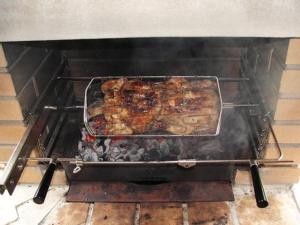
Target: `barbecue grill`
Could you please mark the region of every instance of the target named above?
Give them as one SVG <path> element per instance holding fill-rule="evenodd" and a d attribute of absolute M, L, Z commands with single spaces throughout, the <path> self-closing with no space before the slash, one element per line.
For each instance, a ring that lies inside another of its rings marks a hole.
<path fill-rule="evenodd" d="M 228 189 L 234 181 L 235 172 L 237 168 L 250 169 L 252 175 L 257 205 L 265 208 L 268 204 L 259 175 L 258 166 L 293 166 L 293 160 L 282 160 L 282 153 L 272 126 L 273 111 L 269 104 L 270 100 L 265 98 L 264 94 L 268 89 L 263 86 L 256 74 L 252 73 L 251 56 L 246 51 L 241 58 L 241 70 L 237 77 L 229 74 L 205 74 L 197 75 L 197 72 L 185 74 L 180 73 L 185 79 L 210 79 L 216 81 L 220 106 L 218 121 L 215 132 L 207 134 L 177 135 L 164 133 L 123 135 L 123 138 L 137 140 L 141 142 L 158 138 L 180 145 L 186 154 L 178 154 L 178 158 L 156 157 L 148 159 L 113 161 L 84 159 L 78 149 L 78 144 L 82 137 L 81 130 L 85 127 L 88 133 L 103 143 L 108 139 L 113 139 L 120 135 L 113 135 L 97 134 L 89 124 L 88 107 L 93 100 L 93 94 L 88 93 L 93 90 L 93 85 L 99 86 L 104 80 L 125 77 L 129 79 L 152 80 L 159 81 L 168 79 L 171 75 L 165 75 L 149 76 L 148 74 L 136 76 L 109 75 L 109 76 L 96 74 L 87 76 L 75 76 L 59 71 L 48 84 L 41 96 L 41 100 L 36 104 L 28 118 L 28 127 L 26 132 L 16 149 L 10 161 L 6 166 L 0 188 L 1 192 L 7 190 L 12 193 L 27 161 L 37 161 L 41 164 L 48 166 L 37 192 L 34 201 L 41 204 L 44 200 L 55 169 L 63 169 L 66 173 L 70 188 L 67 198 L 68 201 L 108 201 L 112 199 L 97 195 L 99 182 L 128 182 L 136 184 L 154 183 L 167 184 L 174 182 L 204 182 L 213 184 L 208 189 L 211 197 L 204 199 L 203 194 L 197 199 L 173 198 L 177 201 L 183 200 L 187 201 L 208 200 L 212 201 L 221 200 L 233 200 L 232 190 Z M 264 158 L 264 152 L 269 135 L 273 137 L 278 153 L 278 158 L 270 159 Z M 33 158 L 29 157 L 31 149 L 37 145 L 42 156 Z M 84 87 L 79 97 L 74 94 L 74 82 Z M 213 192 L 219 191 L 224 188 L 224 194 L 213 196 Z M 233 91 L 226 86 L 232 86 L 236 87 Z M 196 189 L 192 186 L 188 186 L 192 190 Z"/>

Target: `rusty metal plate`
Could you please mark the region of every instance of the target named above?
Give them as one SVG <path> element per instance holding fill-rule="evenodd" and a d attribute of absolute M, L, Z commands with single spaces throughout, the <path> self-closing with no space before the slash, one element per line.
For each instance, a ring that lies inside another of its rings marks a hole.
<path fill-rule="evenodd" d="M 226 181 L 216 181 L 212 182 L 174 182 L 148 185 L 146 184 L 126 183 L 118 182 L 74 182 L 71 184 L 66 198 L 68 202 L 183 202 L 206 201 L 233 201 L 234 199 L 231 183 Z"/>

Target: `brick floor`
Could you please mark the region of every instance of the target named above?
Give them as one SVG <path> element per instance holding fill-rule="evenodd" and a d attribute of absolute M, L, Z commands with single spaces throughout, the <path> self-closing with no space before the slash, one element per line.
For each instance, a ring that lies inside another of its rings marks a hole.
<path fill-rule="evenodd" d="M 233 225 L 230 207 L 228 203 L 226 202 L 200 202 L 198 203 L 192 203 L 188 204 L 188 217 L 189 225 L 195 225 L 202 224 L 204 225 L 208 224 L 229 225 Z"/>
<path fill-rule="evenodd" d="M 68 187 L 51 187 L 44 205 L 37 205 L 32 202 L 32 198 L 37 186 L 26 186 L 22 185 L 17 187 L 16 191 L 12 197 L 7 194 L 0 196 L 0 225 L 4 224 L 23 225 L 70 225 L 95 225 L 99 224 L 104 225 L 185 225 L 262 225 L 268 224 L 281 225 L 289 224 L 290 225 L 299 224 L 300 218 L 299 209 L 297 205 L 299 201 L 300 185 L 296 185 L 292 188 L 289 186 L 266 186 L 265 189 L 269 200 L 270 206 L 265 209 L 258 209 L 253 195 L 252 187 L 247 185 L 234 187 L 236 201 L 231 203 L 226 202 L 186 203 L 160 203 L 143 204 L 125 203 L 116 203 L 112 204 L 106 203 L 66 203 L 64 197 Z"/>
<path fill-rule="evenodd" d="M 95 203 L 94 206 L 91 223 L 93 225 L 99 225 L 97 224 L 106 225 L 132 225 L 134 220 L 136 208 L 136 204 L 132 203 Z"/>
<path fill-rule="evenodd" d="M 142 225 L 160 225 L 158 224 L 167 225 L 181 225 L 183 222 L 182 204 L 164 203 L 152 203 L 150 204 L 141 204 L 140 207 L 140 215 L 139 224 Z"/>

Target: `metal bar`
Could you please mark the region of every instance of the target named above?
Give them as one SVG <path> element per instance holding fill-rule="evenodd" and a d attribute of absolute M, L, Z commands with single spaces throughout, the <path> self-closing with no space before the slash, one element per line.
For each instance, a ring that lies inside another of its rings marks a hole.
<path fill-rule="evenodd" d="M 65 111 L 60 117 L 56 125 L 54 130 L 51 135 L 51 138 L 49 139 L 49 143 L 48 143 L 46 148 L 44 152 L 44 155 L 49 157 L 51 155 L 53 146 L 54 146 L 54 144 L 64 121 L 66 116 L 66 115 Z"/>
<path fill-rule="evenodd" d="M 269 116 L 268 114 L 265 118 L 266 121 L 268 125 L 274 140 L 276 148 L 278 151 L 279 155 L 277 159 L 278 160 L 282 160 L 283 156 L 283 154 L 280 146 L 275 133 L 272 126 Z"/>
<path fill-rule="evenodd" d="M 219 78 L 218 77 L 219 81 L 226 82 L 235 82 L 248 81 L 251 79 L 247 77 L 234 78 L 220 77 Z"/>
<path fill-rule="evenodd" d="M 55 110 L 53 111 L 61 110 L 65 111 L 69 110 L 84 109 L 84 106 L 82 105 L 66 106 L 61 106 L 63 107 L 57 106 L 48 105 L 44 106 L 44 109 L 47 110 Z"/>
<path fill-rule="evenodd" d="M 49 115 L 47 114 L 42 117 L 38 119 L 38 116 L 32 116 L 32 117 L 22 138 L 16 147 L 4 170 L 2 175 L 0 178 L 0 192 L 3 193 L 7 189 L 11 195 L 17 183 L 25 166 L 27 159 L 39 136 L 43 129 Z"/>
<path fill-rule="evenodd" d="M 69 76 L 59 76 L 55 79 L 60 80 L 78 81 L 86 80 L 88 81 L 94 78 L 94 76 L 81 76 L 77 77 Z M 237 78 L 233 78 L 219 77 L 219 81 L 226 82 L 236 82 L 245 81 L 249 81 L 250 79 L 246 77 Z M 147 78 L 151 78 L 155 77 L 158 78 L 175 77 L 173 76 L 141 76 L 140 77 Z M 120 78 L 123 76 L 116 76 L 114 77 L 110 77 L 113 78 Z M 199 77 L 197 76 L 183 76 L 186 77 Z M 131 78 L 131 76 L 126 76 L 127 78 Z"/>
<path fill-rule="evenodd" d="M 50 105 L 46 105 L 45 107 L 44 105 L 44 109 L 57 110 L 65 110 L 78 109 L 82 109 L 85 107 L 82 105 L 64 106 L 62 107 Z M 257 107 L 260 105 L 258 104 L 243 104 L 227 103 L 223 103 L 223 107 Z M 115 105 L 118 106 L 120 105 Z"/>
<path fill-rule="evenodd" d="M 47 105 L 43 107 L 45 108 L 43 109 L 51 110 L 55 110 L 53 111 L 60 110 L 71 110 L 80 109 L 84 109 L 84 105 L 65 106 L 59 107 L 60 106 Z M 227 108 L 242 107 L 257 107 L 260 105 L 258 104 L 243 104 L 227 103 L 223 103 L 223 108 Z"/>
<path fill-rule="evenodd" d="M 46 96 L 46 95 L 50 89 L 51 91 L 52 87 L 53 89 L 55 85 L 55 78 L 59 72 L 62 68 L 65 62 L 63 60 L 60 65 L 57 68 L 54 73 L 54 75 L 53 75 L 45 88 L 36 102 L 33 107 L 31 113 L 32 114 L 36 113 L 36 112 L 41 105 L 42 102 Z"/>
<path fill-rule="evenodd" d="M 167 161 L 139 161 L 133 162 L 129 161 L 117 162 L 107 162 L 109 161 L 101 162 L 87 162 L 79 160 L 75 158 L 57 158 L 56 160 L 59 162 L 68 162 L 71 164 L 83 164 L 94 165 L 92 164 L 99 165 L 137 165 L 164 164 L 182 164 L 186 163 L 207 164 L 219 164 L 217 163 L 226 164 L 230 164 L 234 163 L 241 164 L 250 164 L 254 162 L 256 162 L 259 164 L 269 164 L 267 163 L 275 164 L 279 164 L 294 163 L 294 161 L 292 160 L 280 160 L 280 161 L 272 159 L 260 159 L 254 160 L 250 159 L 240 160 L 239 159 L 235 160 L 189 160 Z M 49 162 L 53 159 L 51 158 L 29 158 L 26 160 L 32 161 Z"/>
<path fill-rule="evenodd" d="M 44 152 L 46 156 L 50 157 L 49 156 L 51 155 L 53 146 L 60 131 L 64 121 L 67 115 L 67 113 L 66 112 L 62 112 L 60 116 L 58 121 L 52 134 L 48 144 Z M 67 99 L 66 100 L 66 104 L 69 104 L 73 101 L 73 97 L 72 90 L 69 91 L 71 91 L 68 95 Z"/>
<path fill-rule="evenodd" d="M 47 112 L 42 111 L 38 117 L 38 113 L 40 112 L 40 106 L 42 102 L 45 98 L 50 96 L 46 94 L 53 90 L 55 83 L 55 77 L 60 70 L 63 64 L 63 61 L 58 67 L 53 76 L 50 80 L 46 87 L 41 94 L 39 98 L 35 104 L 32 108 L 30 117 L 28 121 L 27 127 L 21 139 L 15 148 L 14 151 L 6 165 L 2 174 L 0 177 L 0 193 L 2 193 L 7 189 L 10 194 L 12 194 L 22 173 L 24 168 L 27 161 L 27 158 L 32 150 L 36 144 L 39 137 L 45 127 L 50 114 Z"/>
<path fill-rule="evenodd" d="M 271 123 L 270 112 L 267 112 L 264 106 L 264 104 L 262 100 L 262 95 L 260 94 L 261 92 L 258 83 L 255 78 L 255 72 L 252 75 L 253 79 L 252 80 L 259 96 L 258 100 L 259 99 L 260 100 L 259 104 L 262 109 L 265 116 L 264 121 L 268 123 L 267 124 L 270 130 L 272 136 L 273 136 L 276 148 L 278 150 L 279 156 L 273 160 L 282 161 L 283 155 L 283 154 L 278 141 L 276 135 L 274 131 Z M 254 71 L 256 71 L 257 62 L 258 58 L 258 54 L 256 54 L 256 56 L 255 61 L 256 59 Z M 250 66 L 246 63 L 249 62 L 245 59 L 241 61 L 244 63 L 245 63 L 245 67 L 249 67 Z M 241 70 L 242 68 L 242 73 L 240 74 L 244 74 L 244 68 L 242 65 Z M 248 91 L 248 95 L 250 95 L 249 91 Z M 246 89 L 248 90 L 248 88 Z"/>
<path fill-rule="evenodd" d="M 288 167 L 299 168 L 300 166 L 300 164 L 295 163 L 291 163 L 279 164 L 281 163 L 277 164 L 273 164 L 269 163 L 271 164 L 264 164 L 260 166 L 263 167 Z"/>
<path fill-rule="evenodd" d="M 55 78 L 58 80 L 64 80 L 75 81 L 90 80 L 94 77 L 79 76 L 81 77 L 66 76 L 59 76 Z"/>
<path fill-rule="evenodd" d="M 242 104 L 228 103 L 223 103 L 223 108 L 228 108 L 243 107 L 259 107 L 259 104 Z"/>

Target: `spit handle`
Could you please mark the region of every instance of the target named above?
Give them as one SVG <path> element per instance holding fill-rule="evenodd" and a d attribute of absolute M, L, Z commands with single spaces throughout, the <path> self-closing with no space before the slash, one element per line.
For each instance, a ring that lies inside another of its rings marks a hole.
<path fill-rule="evenodd" d="M 43 177 L 35 194 L 33 200 L 36 204 L 41 204 L 43 203 L 45 199 L 51 182 L 54 172 L 56 168 L 56 163 L 54 162 L 50 162 Z"/>
<path fill-rule="evenodd" d="M 262 182 L 260 178 L 258 166 L 257 164 L 251 164 L 250 167 L 252 178 L 254 189 L 257 206 L 260 208 L 264 208 L 268 206 L 269 204 L 266 196 L 264 190 Z"/>

